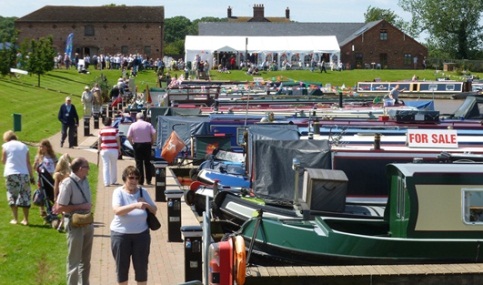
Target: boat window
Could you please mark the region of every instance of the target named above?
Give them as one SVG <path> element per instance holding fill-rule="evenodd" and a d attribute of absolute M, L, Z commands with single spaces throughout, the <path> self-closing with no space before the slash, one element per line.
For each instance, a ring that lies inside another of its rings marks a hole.
<path fill-rule="evenodd" d="M 238 127 L 236 131 L 237 145 L 241 146 L 244 145 L 245 141 L 245 133 L 247 129 L 244 127 Z"/>
<path fill-rule="evenodd" d="M 462 201 L 463 219 L 464 223 L 469 224 L 483 224 L 483 188 L 462 188 Z"/>
<path fill-rule="evenodd" d="M 396 214 L 398 219 L 404 219 L 405 217 L 405 198 L 406 186 L 405 179 L 402 177 L 398 177 L 397 186 L 397 212 Z"/>

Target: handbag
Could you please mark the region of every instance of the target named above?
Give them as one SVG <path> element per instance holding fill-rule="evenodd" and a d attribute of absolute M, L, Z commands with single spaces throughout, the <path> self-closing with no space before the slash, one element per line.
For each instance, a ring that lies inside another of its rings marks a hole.
<path fill-rule="evenodd" d="M 158 219 L 153 213 L 148 210 L 150 209 L 146 209 L 147 217 L 147 223 L 149 228 L 154 231 L 157 230 L 161 228 L 161 225 Z M 142 188 L 139 189 L 140 193 L 140 197 L 144 197 L 142 195 L 143 191 Z"/>
<path fill-rule="evenodd" d="M 36 189 L 32 197 L 32 201 L 34 205 L 39 206 L 43 206 L 45 201 L 45 199 L 44 192 L 40 189 Z"/>
<path fill-rule="evenodd" d="M 90 225 L 94 222 L 93 214 L 91 213 L 82 214 L 78 213 L 74 213 L 71 215 L 70 222 L 73 228 L 74 227 L 82 227 Z M 81 192 L 82 195 L 84 199 L 85 199 L 87 203 L 88 201 L 82 189 L 76 181 L 71 177 L 70 178 L 76 185 Z"/>
<path fill-rule="evenodd" d="M 83 227 L 92 224 L 94 220 L 93 218 L 93 214 L 91 213 L 83 214 L 77 213 L 73 213 L 71 216 L 71 225 L 74 227 Z"/>

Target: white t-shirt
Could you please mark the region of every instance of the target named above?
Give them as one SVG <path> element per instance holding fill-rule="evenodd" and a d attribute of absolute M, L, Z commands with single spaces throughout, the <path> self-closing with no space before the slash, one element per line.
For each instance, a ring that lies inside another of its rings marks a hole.
<path fill-rule="evenodd" d="M 29 149 L 25 144 L 16 140 L 11 140 L 11 141 L 4 143 L 2 147 L 6 154 L 6 161 L 4 169 L 4 177 L 14 174 L 29 174 L 27 163 L 27 157 Z"/>
<path fill-rule="evenodd" d="M 110 226 L 110 230 L 115 232 L 129 234 L 134 234 L 143 232 L 147 230 L 148 226 L 146 221 L 147 217 L 146 209 L 134 209 L 125 215 L 121 216 L 115 215 L 112 221 Z M 138 202 L 138 198 L 140 198 L 140 191 L 134 194 L 130 194 L 123 190 L 123 186 L 117 188 L 113 191 L 112 198 L 112 206 L 122 206 Z M 143 197 L 147 203 L 151 205 L 155 205 L 151 198 L 146 190 L 142 190 L 143 192 Z"/>

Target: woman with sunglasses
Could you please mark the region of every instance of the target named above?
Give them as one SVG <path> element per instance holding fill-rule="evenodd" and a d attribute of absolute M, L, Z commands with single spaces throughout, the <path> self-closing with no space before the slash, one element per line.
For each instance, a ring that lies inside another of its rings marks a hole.
<path fill-rule="evenodd" d="M 129 166 L 124 169 L 122 175 L 123 185 L 115 189 L 113 193 L 112 206 L 115 214 L 110 226 L 111 234 L 111 250 L 116 263 L 117 281 L 120 285 L 128 284 L 129 267 L 132 260 L 136 280 L 138 285 L 147 284 L 147 274 L 150 249 L 150 231 L 146 221 L 147 217 L 146 208 L 155 215 L 157 210 L 156 205 L 150 197 L 146 189 L 138 186 L 140 174 L 138 170 L 135 166 Z"/>

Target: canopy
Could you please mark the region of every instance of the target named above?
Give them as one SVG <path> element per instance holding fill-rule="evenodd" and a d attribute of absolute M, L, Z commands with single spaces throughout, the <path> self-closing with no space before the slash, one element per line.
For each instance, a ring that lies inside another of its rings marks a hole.
<path fill-rule="evenodd" d="M 196 55 L 200 56 L 201 60 L 206 60 L 211 64 L 214 52 L 237 52 L 242 54 L 246 53 L 274 53 L 285 54 L 289 56 L 295 54 L 300 54 L 327 53 L 336 55 L 336 59 L 340 59 L 340 48 L 336 36 L 186 36 L 185 43 L 185 61 L 193 61 Z"/>

